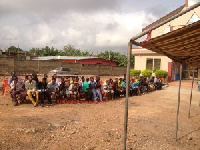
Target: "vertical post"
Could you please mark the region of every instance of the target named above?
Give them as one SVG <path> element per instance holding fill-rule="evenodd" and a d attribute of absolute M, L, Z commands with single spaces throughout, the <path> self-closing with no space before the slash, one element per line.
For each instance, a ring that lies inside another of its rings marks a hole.
<path fill-rule="evenodd" d="M 179 124 L 178 119 L 179 115 L 180 101 L 180 94 L 181 86 L 182 72 L 182 64 L 180 64 L 180 79 L 179 84 L 178 97 L 178 101 L 177 110 L 176 123 L 176 142 L 177 140 L 178 130 Z"/>
<path fill-rule="evenodd" d="M 40 63 L 38 59 L 38 68 L 37 71 L 39 75 L 39 73 Z"/>
<path fill-rule="evenodd" d="M 193 75 L 192 84 L 190 98 L 190 102 L 189 109 L 188 118 L 190 118 L 191 105 L 192 101 L 192 94 L 194 82 L 194 72 L 195 70 L 193 68 Z"/>
<path fill-rule="evenodd" d="M 126 150 L 127 133 L 128 117 L 128 104 L 129 90 L 130 86 L 128 85 L 130 85 L 129 81 L 130 77 L 130 63 L 132 48 L 132 44 L 130 41 L 128 44 L 128 48 L 127 61 L 127 65 L 126 80 L 126 93 L 125 106 L 124 121 L 124 142 L 123 140 L 124 144 L 124 148 L 122 149 Z"/>

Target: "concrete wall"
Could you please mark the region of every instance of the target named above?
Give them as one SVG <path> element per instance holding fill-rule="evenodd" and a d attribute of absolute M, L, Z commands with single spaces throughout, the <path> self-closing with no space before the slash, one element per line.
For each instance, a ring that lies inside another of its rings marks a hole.
<path fill-rule="evenodd" d="M 10 72 L 12 70 L 14 70 L 14 59 L 12 58 L 8 58 L 10 57 L 6 58 L 0 57 L 0 74 L 4 74 Z"/>
<path fill-rule="evenodd" d="M 10 74 L 10 72 L 14 70 L 18 73 L 23 74 L 30 74 L 34 72 L 40 74 L 44 74 L 49 72 L 49 71 L 54 69 L 58 67 L 67 67 L 73 70 L 78 72 L 81 75 L 122 75 L 126 73 L 126 67 L 116 67 L 104 65 L 83 65 L 80 63 L 68 63 L 62 62 L 58 60 L 43 61 L 25 60 L 15 60 L 12 58 L 6 58 L 0 57 L 0 74 L 2 75 L 6 74 Z"/>

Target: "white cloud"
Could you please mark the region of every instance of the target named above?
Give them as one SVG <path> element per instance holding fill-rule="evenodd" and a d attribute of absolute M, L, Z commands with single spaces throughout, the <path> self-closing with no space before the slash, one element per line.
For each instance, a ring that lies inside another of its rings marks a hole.
<path fill-rule="evenodd" d="M 91 13 L 78 13 L 64 14 L 55 20 L 48 22 L 39 22 L 26 27 L 23 25 L 19 25 L 16 27 L 12 27 L 12 31 L 11 29 L 10 32 L 5 31 L 4 33 L 13 37 L 17 36 L 19 40 L 11 41 L 11 44 L 15 45 L 17 41 L 22 48 L 42 47 L 46 45 L 53 46 L 57 48 L 62 49 L 66 44 L 71 44 L 78 48 L 85 49 L 91 48 L 95 50 L 96 48 L 105 47 L 119 47 L 123 48 L 126 47 L 128 42 L 131 37 L 137 33 L 141 32 L 142 28 L 145 24 L 147 25 L 151 20 L 155 20 L 156 17 L 150 14 L 145 13 L 144 11 L 132 13 L 132 12 L 123 13 L 117 12 L 114 13 L 106 11 L 102 12 Z M 26 22 L 30 22 L 28 18 L 25 17 Z M 2 35 L 0 35 L 0 39 L 3 39 Z M 4 28 L 8 28 L 6 25 Z"/>

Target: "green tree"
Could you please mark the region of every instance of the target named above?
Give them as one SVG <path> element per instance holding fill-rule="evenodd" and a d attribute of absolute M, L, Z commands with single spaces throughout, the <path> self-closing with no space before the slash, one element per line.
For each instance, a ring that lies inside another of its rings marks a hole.
<path fill-rule="evenodd" d="M 8 51 L 13 52 L 24 51 L 20 48 L 18 48 L 14 46 L 10 46 L 8 49 Z"/>
<path fill-rule="evenodd" d="M 127 58 L 125 54 L 122 54 L 118 52 L 108 51 L 104 51 L 106 52 L 102 52 L 99 54 L 98 55 L 99 58 L 103 58 L 109 60 L 116 61 L 118 62 L 118 66 L 127 66 Z M 135 56 L 131 55 L 131 66 L 135 65 L 134 64 L 134 57 Z"/>

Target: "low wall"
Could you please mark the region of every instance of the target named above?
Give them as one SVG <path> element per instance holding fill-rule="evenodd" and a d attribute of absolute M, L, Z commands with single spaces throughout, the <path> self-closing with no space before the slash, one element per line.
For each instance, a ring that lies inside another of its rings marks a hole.
<path fill-rule="evenodd" d="M 47 74 L 49 71 L 54 69 L 58 67 L 67 67 L 78 72 L 81 75 L 100 75 L 113 76 L 122 75 L 126 73 L 126 67 L 114 67 L 107 65 L 83 65 L 80 63 L 68 63 L 62 62 L 59 60 L 49 60 L 45 61 L 29 60 L 18 60 L 11 58 L 6 58 L 0 57 L 0 73 L 1 75 L 10 74 L 10 72 L 14 70 L 15 71 L 20 74 L 30 74 L 34 72 L 40 74 Z"/>

